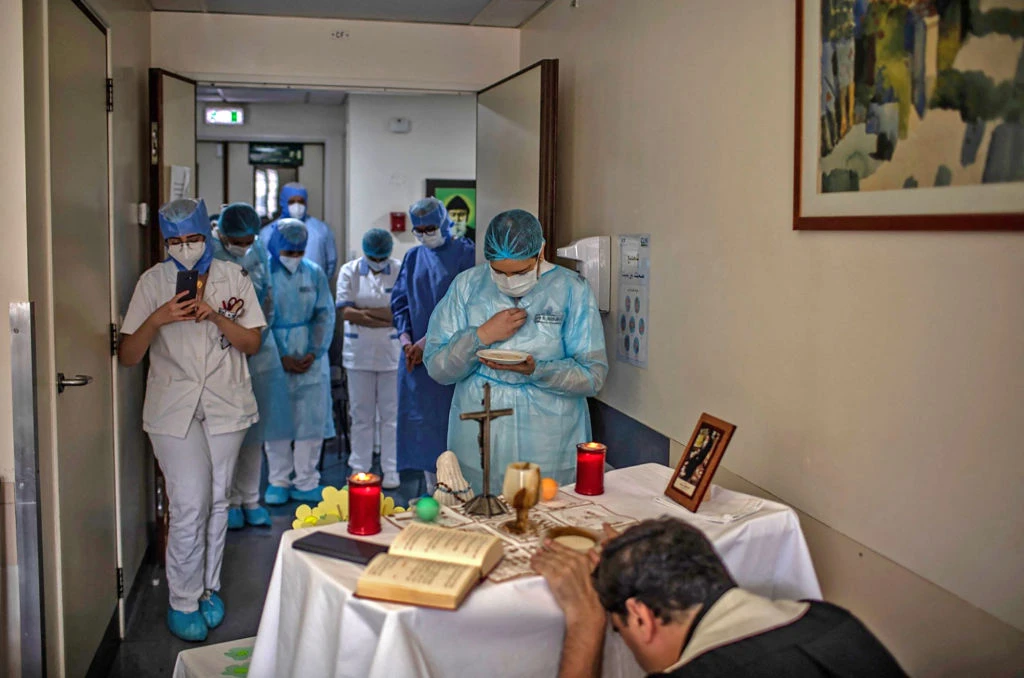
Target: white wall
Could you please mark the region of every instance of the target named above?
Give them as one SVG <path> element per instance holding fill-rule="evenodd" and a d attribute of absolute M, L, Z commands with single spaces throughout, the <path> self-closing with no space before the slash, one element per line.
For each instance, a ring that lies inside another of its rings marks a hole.
<path fill-rule="evenodd" d="M 687 440 L 701 410 L 739 425 L 724 463 L 729 469 L 847 536 L 1003 621 L 1024 647 L 1023 455 L 1024 333 L 1024 237 L 1018 233 L 796 233 L 792 229 L 795 10 L 792 0 L 733 3 L 589 0 L 576 9 L 554 2 L 522 30 L 522 65 L 547 57 L 560 59 L 558 215 L 570 236 L 652 232 L 651 347 L 648 371 L 613 363 L 602 400 L 676 440 Z M 898 635 L 910 669 L 917 659 L 957 652 L 956 645 L 876 617 Z M 885 595 L 862 586 L 863 597 Z"/>
<path fill-rule="evenodd" d="M 390 87 L 421 90 L 476 91 L 518 70 L 518 31 L 511 29 L 390 22 L 352 21 L 193 13 L 156 12 L 152 14 L 152 65 L 207 81 L 321 85 L 353 87 Z M 340 39 L 334 36 L 342 31 L 348 36 Z"/>
<path fill-rule="evenodd" d="M 200 121 L 196 139 L 214 141 L 262 141 L 316 143 L 324 143 L 322 180 L 324 187 L 322 213 L 314 209 L 315 205 L 311 194 L 311 215 L 326 221 L 333 228 L 340 252 L 344 244 L 345 222 L 345 106 L 332 106 L 301 104 L 246 104 L 246 125 L 237 127 L 227 126 L 212 126 Z M 248 189 L 244 201 L 252 202 L 252 169 L 248 162 L 248 146 L 232 143 L 226 154 L 230 156 L 229 171 L 230 197 L 239 199 L 237 192 L 244 184 Z M 198 120 L 203 121 L 205 104 L 200 101 L 197 105 Z M 318 176 L 311 176 L 311 181 L 319 181 Z M 304 176 L 300 167 L 300 182 Z M 240 166 L 246 171 L 236 171 Z"/>
<path fill-rule="evenodd" d="M 475 179 L 476 113 L 476 96 L 446 95 L 400 96 L 352 94 L 348 102 L 348 201 L 349 231 L 346 261 L 360 255 L 362 234 L 373 228 L 390 229 L 389 212 L 394 211 L 406 212 L 412 203 L 425 196 L 426 178 L 453 179 Z M 417 244 L 407 218 L 407 232 L 395 234 L 396 242 L 393 256 L 400 259 L 408 249 Z M 390 133 L 387 122 L 396 116 L 411 119 L 411 132 L 404 134 Z"/>

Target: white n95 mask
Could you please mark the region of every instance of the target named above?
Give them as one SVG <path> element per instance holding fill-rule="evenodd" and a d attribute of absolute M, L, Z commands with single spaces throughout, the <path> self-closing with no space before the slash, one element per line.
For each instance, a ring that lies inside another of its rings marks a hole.
<path fill-rule="evenodd" d="M 539 280 L 538 271 L 534 269 L 518 274 L 511 276 L 507 276 L 492 269 L 491 267 L 490 272 L 491 278 L 503 294 L 515 298 L 523 297 L 533 289 L 537 284 Z"/>
<path fill-rule="evenodd" d="M 280 262 L 290 273 L 294 274 L 297 270 L 301 262 L 303 257 L 292 257 L 281 255 L 278 257 Z"/>
<path fill-rule="evenodd" d="M 435 249 L 444 244 L 445 238 L 439 229 L 430 234 L 423 234 L 416 232 L 413 233 L 419 242 L 430 249 Z"/>
<path fill-rule="evenodd" d="M 305 204 L 299 203 L 292 203 L 287 206 L 289 215 L 291 218 L 298 219 L 302 219 L 306 212 L 306 208 Z"/>
<path fill-rule="evenodd" d="M 375 272 L 380 272 L 384 270 L 388 265 L 388 260 L 377 262 L 371 260 L 367 258 L 365 260 L 369 269 Z"/>
<path fill-rule="evenodd" d="M 248 253 L 249 249 L 248 247 L 241 246 L 233 244 L 225 244 L 225 250 L 230 254 L 237 259 L 241 259 Z"/>
<path fill-rule="evenodd" d="M 179 244 L 167 246 L 167 250 L 169 255 L 180 264 L 188 270 L 191 270 L 199 261 L 205 253 L 206 243 L 202 242 L 192 243 L 187 242 Z"/>

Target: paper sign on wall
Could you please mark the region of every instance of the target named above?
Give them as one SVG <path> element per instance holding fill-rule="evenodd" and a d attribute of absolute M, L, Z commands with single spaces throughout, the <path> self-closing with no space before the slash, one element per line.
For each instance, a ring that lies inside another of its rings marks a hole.
<path fill-rule="evenodd" d="M 650 273 L 650 234 L 619 236 L 619 264 L 620 264 L 617 307 L 617 360 L 640 367 L 646 368 L 648 364 L 648 348 L 650 328 L 649 307 Z"/>
<path fill-rule="evenodd" d="M 190 187 L 191 181 L 191 168 L 186 166 L 172 166 L 171 170 L 169 200 L 170 201 L 191 197 Z"/>

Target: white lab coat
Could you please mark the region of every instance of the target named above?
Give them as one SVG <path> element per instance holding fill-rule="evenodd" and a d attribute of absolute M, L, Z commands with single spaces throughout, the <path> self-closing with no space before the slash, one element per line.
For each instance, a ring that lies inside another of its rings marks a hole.
<path fill-rule="evenodd" d="M 185 438 L 198 406 L 201 402 L 210 434 L 215 435 L 245 430 L 259 419 L 246 358 L 242 352 L 221 341 L 222 337 L 214 322 L 185 322 L 167 324 L 159 330 L 149 349 L 150 362 L 143 413 L 143 428 L 147 433 Z M 265 327 L 266 322 L 252 283 L 240 266 L 215 259 L 211 263 L 203 298 L 215 311 L 232 297 L 244 300 L 243 312 L 235 322 L 248 329 Z M 168 260 L 148 269 L 138 281 L 123 322 L 122 333 L 134 334 L 152 313 L 175 295 L 177 272 L 175 264 Z"/>
<path fill-rule="evenodd" d="M 393 328 L 370 328 L 360 326 L 344 321 L 343 365 L 346 370 L 359 370 L 379 372 L 397 371 L 402 351 L 397 331 Z M 361 257 L 347 263 L 342 267 L 338 277 L 336 303 L 338 308 L 349 306 L 360 308 L 390 308 L 391 292 L 397 278 L 401 264 L 398 260 L 390 259 L 386 268 L 380 274 L 374 274 L 369 268 L 364 259 Z"/>

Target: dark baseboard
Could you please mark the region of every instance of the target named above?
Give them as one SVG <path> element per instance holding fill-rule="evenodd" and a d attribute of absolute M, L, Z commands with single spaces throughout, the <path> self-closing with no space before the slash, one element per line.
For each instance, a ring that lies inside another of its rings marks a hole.
<path fill-rule="evenodd" d="M 107 678 L 110 674 L 120 645 L 118 615 L 118 610 L 116 605 L 110 620 L 86 674 L 86 678 Z"/>
<path fill-rule="evenodd" d="M 594 440 L 604 443 L 608 448 L 607 462 L 615 468 L 619 468 L 648 463 L 659 463 L 668 466 L 670 441 L 667 437 L 607 404 L 592 398 L 588 400 L 592 424 Z"/>

